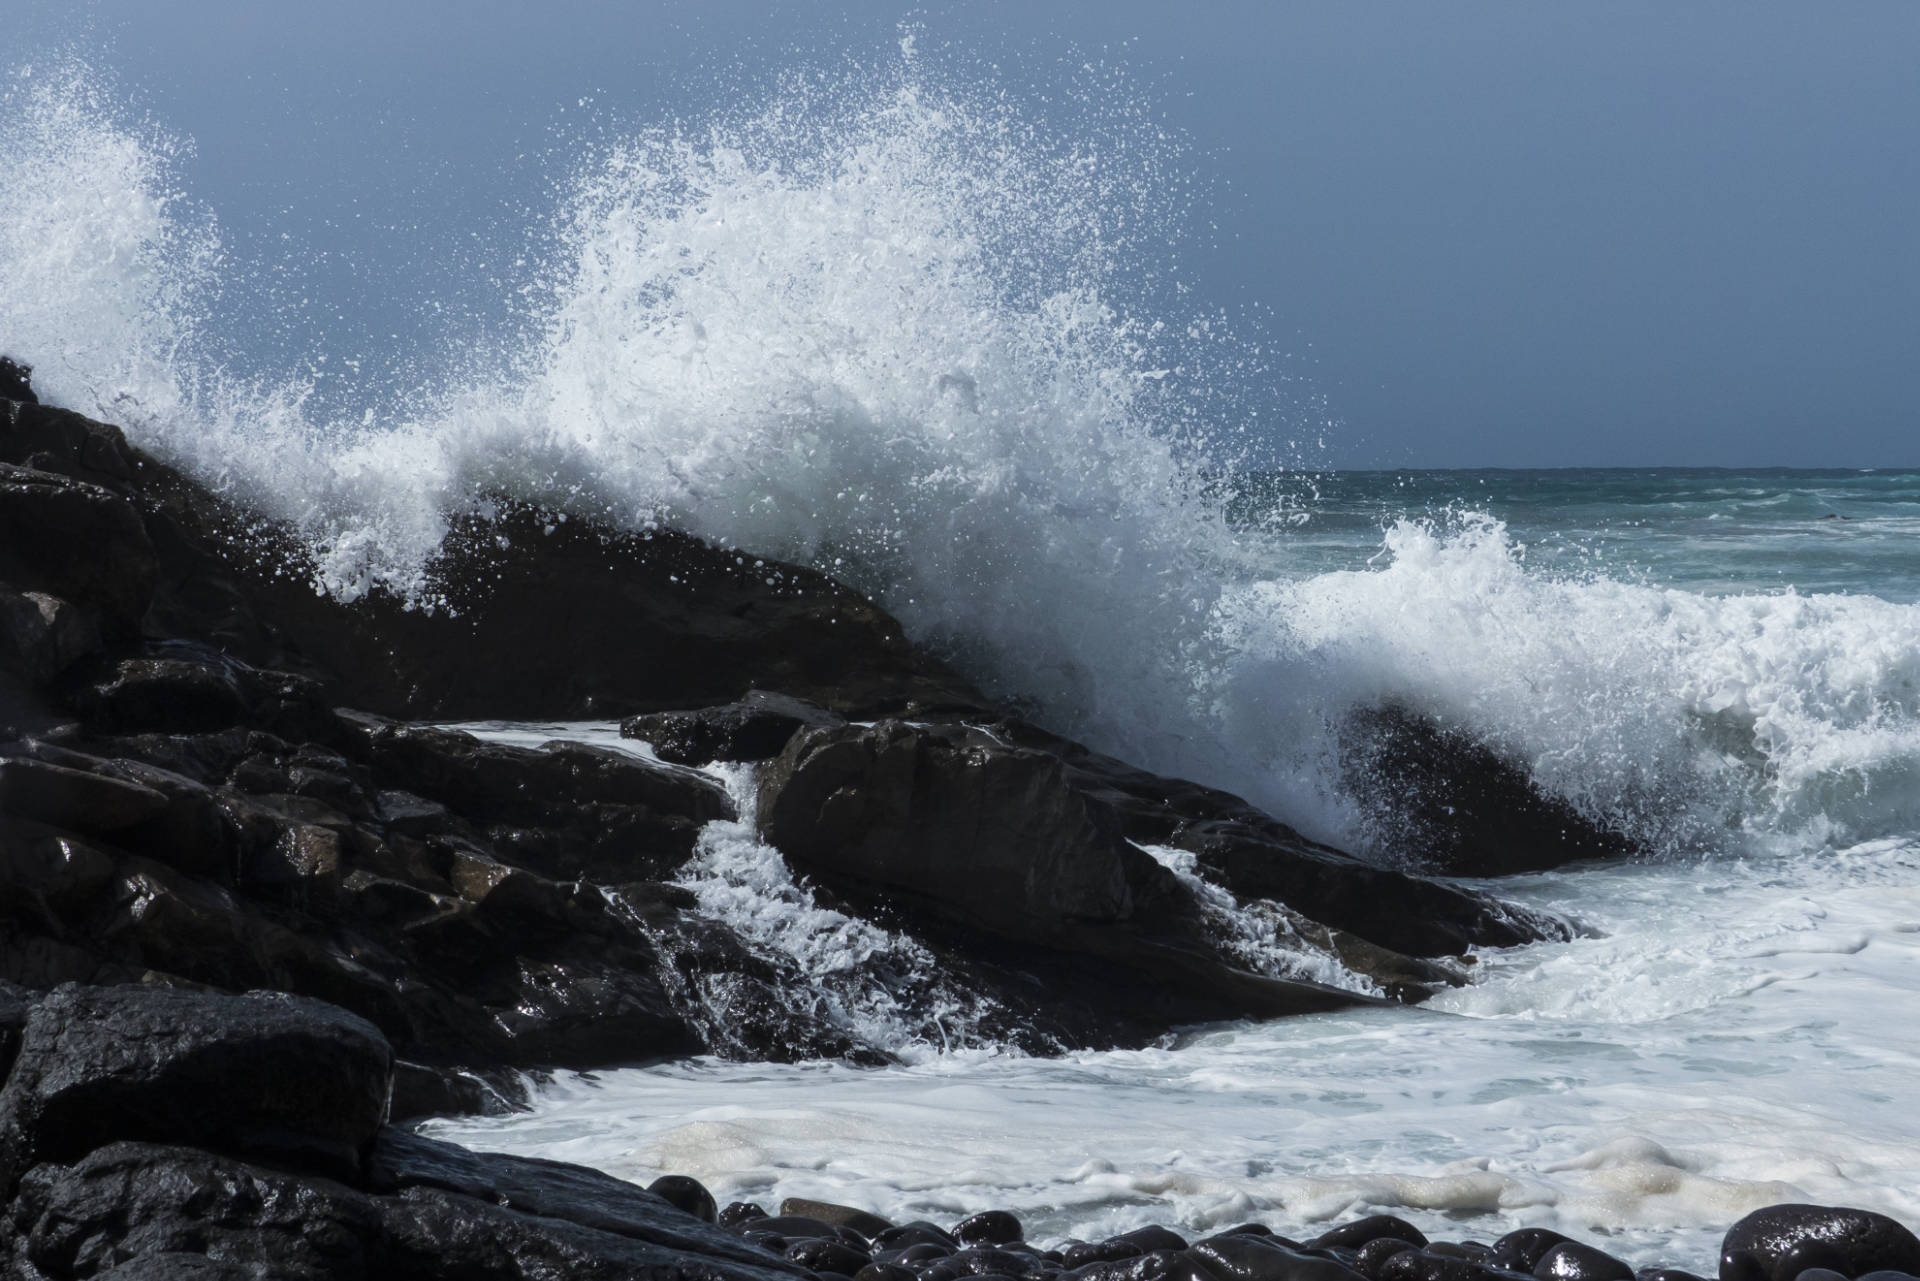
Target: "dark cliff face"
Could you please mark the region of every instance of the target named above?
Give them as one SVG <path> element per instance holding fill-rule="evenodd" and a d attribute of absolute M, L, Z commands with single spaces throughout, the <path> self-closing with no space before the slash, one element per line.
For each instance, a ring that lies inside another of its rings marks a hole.
<path fill-rule="evenodd" d="M 1460 974 L 1437 959 L 1475 947 L 1513 945 L 1561 929 L 1460 889 L 1373 867 L 1303 838 L 1234 797 L 1132 768 L 1033 726 L 986 700 L 872 603 L 823 576 L 663 531 L 642 538 L 509 506 L 457 525 L 433 571 L 444 604 L 430 611 L 381 595 L 347 605 L 317 592 L 298 541 L 130 446 L 116 428 L 35 403 L 21 378 L 0 409 L 0 977 L 27 984 L 142 982 L 298 992 L 340 1004 L 375 1024 L 395 1046 L 409 1109 L 488 1106 L 487 1086 L 460 1068 L 590 1067 L 707 1050 L 745 1058 L 886 1057 L 856 1029 L 817 1011 L 793 959 L 703 914 L 678 877 L 709 822 L 745 817 L 697 764 L 763 760 L 758 830 L 832 907 L 882 923 L 915 950 L 916 974 L 884 973 L 908 1014 L 965 996 L 979 1012 L 975 1035 L 1037 1050 L 1144 1043 L 1185 1022 L 1286 1013 L 1368 998 L 1261 972 L 1191 889 L 1140 846 L 1183 848 L 1214 887 L 1278 913 L 1390 998 L 1417 999 Z M 427 720 L 617 718 L 666 760 L 563 743 L 511 748 L 422 723 Z"/>

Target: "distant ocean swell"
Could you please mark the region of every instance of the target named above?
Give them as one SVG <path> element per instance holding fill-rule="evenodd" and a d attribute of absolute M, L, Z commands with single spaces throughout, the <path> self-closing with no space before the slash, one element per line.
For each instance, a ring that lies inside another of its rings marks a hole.
<path fill-rule="evenodd" d="M 910 51 L 865 75 L 802 79 L 762 106 L 599 148 L 557 183 L 566 194 L 528 241 L 559 246 L 513 280 L 529 342 L 489 368 L 442 359 L 434 385 L 337 419 L 311 413 L 311 377 L 239 378 L 263 362 L 214 323 L 261 267 L 228 258 L 215 217 L 180 188 L 181 142 L 135 116 L 103 77 L 73 59 L 14 70 L 0 121 L 0 349 L 30 361 L 49 399 L 127 425 L 140 442 L 298 526 L 314 550 L 321 588 L 346 596 L 386 589 L 434 605 L 433 555 L 451 515 L 504 495 L 642 530 L 661 523 L 822 568 L 869 592 L 995 691 L 1028 702 L 1050 723 L 1145 765 L 1241 791 L 1315 835 L 1395 855 L 1348 773 L 1353 711 L 1392 701 L 1469 731 L 1530 770 L 1540 784 L 1663 851 L 1813 849 L 1920 831 L 1920 608 L 1870 595 L 1714 594 L 1629 580 L 1606 567 L 1537 566 L 1499 518 L 1467 509 L 1392 520 L 1355 542 L 1351 568 L 1308 562 L 1289 540 L 1315 520 L 1314 487 L 1281 479 L 1252 510 L 1217 478 L 1271 457 L 1250 445 L 1275 428 L 1248 409 L 1271 370 L 1218 320 L 1147 310 L 1177 291 L 1181 148 L 1122 100 L 1084 138 L 1041 129 L 993 90 L 928 72 Z"/>

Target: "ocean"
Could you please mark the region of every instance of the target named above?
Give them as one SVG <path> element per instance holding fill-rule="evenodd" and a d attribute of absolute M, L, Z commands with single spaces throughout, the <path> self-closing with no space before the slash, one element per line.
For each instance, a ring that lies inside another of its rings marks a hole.
<path fill-rule="evenodd" d="M 1354 715 L 1396 702 L 1475 736 L 1580 810 L 1637 838 L 1645 858 L 1498 881 L 1494 892 L 1577 921 L 1580 937 L 1475 957 L 1473 982 L 1424 1004 L 1192 1030 L 1151 1050 L 1024 1058 L 969 1031 L 897 1019 L 887 995 L 845 977 L 899 940 L 820 905 L 743 823 L 714 824 L 681 881 L 752 944 L 801 960 L 812 1000 L 900 1058 L 892 1068 L 687 1061 L 548 1081 L 528 1113 L 430 1123 L 432 1133 L 488 1148 L 580 1161 L 632 1178 L 691 1173 L 724 1200 L 819 1196 L 906 1219 L 1012 1208 L 1036 1238 L 1093 1237 L 1155 1221 L 1190 1230 L 1257 1218 L 1286 1233 L 1378 1208 L 1455 1238 L 1539 1223 L 1594 1238 L 1624 1258 L 1710 1269 L 1720 1232 L 1748 1209 L 1793 1199 L 1861 1206 L 1920 1222 L 1920 1117 L 1913 1109 L 1920 917 L 1920 471 L 1622 470 L 1334 472 L 1292 441 L 1325 431 L 1275 411 L 1261 389 L 1280 376 L 1257 340 L 1141 269 L 1178 219 L 1179 146 L 1123 110 L 1091 137 L 1051 135 L 992 92 L 921 73 L 907 48 L 898 67 L 581 150 L 498 284 L 512 318 L 484 341 L 420 356 L 417 382 L 346 390 L 326 351 L 276 363 L 275 334 L 232 324 L 271 267 L 225 246 L 216 212 L 180 187 L 180 140 L 126 109 L 84 64 L 55 59 L 9 81 L 0 137 L 0 350 L 31 362 L 45 398 L 125 426 L 133 440 L 303 534 L 322 590 L 348 599 L 380 589 L 438 607 L 433 554 L 452 517 L 507 497 L 642 532 L 663 525 L 828 571 L 872 595 L 983 686 L 1048 725 L 1143 766 L 1237 791 L 1313 836 L 1396 862 L 1391 809 L 1347 767 Z M 619 742 L 609 726 L 484 725 L 489 735 Z M 1275 968 L 1308 963 L 1269 937 Z M 749 771 L 717 771 L 744 800 Z"/>

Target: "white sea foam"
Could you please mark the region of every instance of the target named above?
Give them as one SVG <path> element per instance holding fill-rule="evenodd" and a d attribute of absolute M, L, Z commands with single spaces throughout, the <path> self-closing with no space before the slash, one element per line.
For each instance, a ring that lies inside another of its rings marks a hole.
<path fill-rule="evenodd" d="M 1636 1263 L 1667 1263 L 1711 1275 L 1721 1231 L 1748 1210 L 1783 1201 L 1860 1205 L 1912 1222 L 1920 1216 L 1920 1132 L 1905 1084 L 1920 1061 L 1920 1034 L 1886 1012 L 1911 1004 L 1920 967 L 1920 846 L 1884 841 L 1807 858 L 1622 867 L 1509 881 L 1502 888 L 1534 905 L 1581 915 L 1605 935 L 1484 957 L 1487 974 L 1422 1009 L 1365 1009 L 1200 1032 L 1173 1048 L 1037 1059 L 935 1059 L 881 1071 L 691 1063 L 558 1081 L 531 1116 L 435 1122 L 435 1131 L 474 1145 L 589 1162 L 642 1181 L 666 1170 L 697 1175 L 724 1199 L 810 1196 L 870 1207 L 893 1218 L 950 1220 L 992 1205 L 1020 1211 L 1033 1238 L 1092 1237 L 1157 1221 L 1195 1232 L 1256 1218 L 1297 1236 L 1361 1212 L 1403 1213 L 1436 1237 L 1488 1239 L 1515 1226 L 1545 1225 L 1592 1240 Z"/>

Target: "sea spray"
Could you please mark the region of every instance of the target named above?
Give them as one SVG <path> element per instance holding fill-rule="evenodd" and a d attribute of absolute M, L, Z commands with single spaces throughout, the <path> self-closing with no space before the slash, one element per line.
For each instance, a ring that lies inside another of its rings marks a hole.
<path fill-rule="evenodd" d="M 1266 377 L 1257 354 L 1209 317 L 1174 313 L 1190 157 L 1123 93 L 1070 129 L 1044 127 L 1006 86 L 937 73 L 918 55 L 852 73 L 795 77 L 766 102 L 587 148 L 555 185 L 566 194 L 526 242 L 549 247 L 509 281 L 529 343 L 488 370 L 448 357 L 439 383 L 340 420 L 316 418 L 303 374 L 250 379 L 211 322 L 267 268 L 225 256 L 213 218 L 179 190 L 181 143 L 127 109 L 104 78 L 73 59 L 14 75 L 0 145 L 14 179 L 0 195 L 0 346 L 35 364 L 51 399 L 125 424 L 138 442 L 303 533 L 318 587 L 348 598 L 383 589 L 435 608 L 434 555 L 452 517 L 509 496 L 640 531 L 670 522 L 719 541 L 812 564 L 868 591 L 987 686 L 1054 726 L 1152 768 L 1236 789 L 1311 832 L 1392 859 L 1400 854 L 1348 778 L 1351 712 L 1389 700 L 1477 736 L 1588 813 L 1662 849 L 1747 848 L 1790 831 L 1817 843 L 1912 829 L 1920 799 L 1920 613 L 1860 596 L 1703 595 L 1540 566 L 1492 518 L 1388 522 L 1381 554 L 1363 570 L 1309 570 L 1287 540 L 1316 502 L 1311 485 L 1267 484 L 1269 501 L 1235 519 L 1235 474 Z"/>

